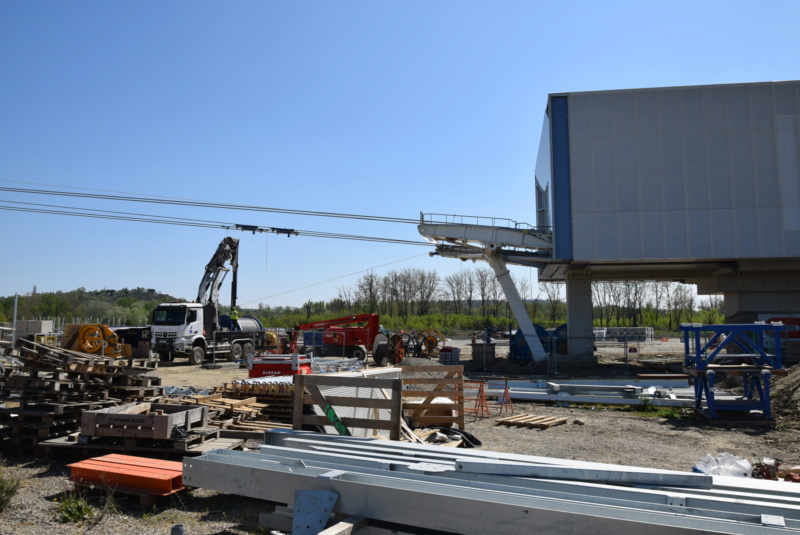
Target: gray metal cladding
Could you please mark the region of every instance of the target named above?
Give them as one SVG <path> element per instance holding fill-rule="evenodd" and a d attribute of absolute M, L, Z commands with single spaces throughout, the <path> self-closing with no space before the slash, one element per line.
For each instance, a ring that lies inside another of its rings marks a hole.
<path fill-rule="evenodd" d="M 792 258 L 800 256 L 800 81 L 627 90 L 568 94 L 569 146 L 569 180 L 573 251 L 574 261 L 707 260 L 741 258 Z"/>

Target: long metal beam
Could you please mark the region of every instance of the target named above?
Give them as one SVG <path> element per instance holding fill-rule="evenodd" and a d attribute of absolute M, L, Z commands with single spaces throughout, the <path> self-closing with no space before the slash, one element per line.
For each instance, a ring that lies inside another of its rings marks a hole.
<path fill-rule="evenodd" d="M 680 507 L 724 513 L 760 515 L 764 510 L 764 497 L 738 492 L 735 498 L 722 495 L 705 494 L 698 488 L 640 487 L 543 479 L 516 476 L 512 477 L 471 472 L 459 472 L 444 465 L 430 462 L 390 459 L 377 455 L 346 453 L 345 449 L 338 453 L 329 448 L 322 451 L 270 446 L 262 446 L 259 453 L 277 462 L 289 457 L 311 463 L 315 466 L 334 470 L 353 469 L 365 474 L 380 475 L 386 471 L 405 472 L 408 479 L 424 481 L 430 476 L 469 483 L 473 487 L 512 492 L 520 489 L 543 497 L 589 501 L 610 506 L 624 506 L 681 513 Z M 795 518 L 800 510 L 798 500 L 780 499 L 771 504 L 770 513 Z M 633 467 L 620 467 L 621 472 Z M 698 474 L 680 473 L 689 476 Z"/>
<path fill-rule="evenodd" d="M 184 483 L 284 503 L 292 503 L 295 490 L 329 490 L 340 494 L 337 512 L 423 528 L 466 534 L 490 532 L 568 534 L 641 533 L 656 534 L 711 533 L 748 534 L 763 533 L 768 524 L 771 533 L 800 533 L 800 491 L 787 484 L 714 476 L 712 489 L 673 487 L 670 483 L 694 474 L 471 450 L 448 451 L 440 447 L 286 431 L 266 434 L 266 443 L 283 443 L 262 447 L 260 454 L 219 450 L 184 461 Z M 620 474 L 645 474 L 638 483 L 661 481 L 664 485 L 634 486 L 520 477 L 513 471 L 507 476 L 485 473 L 507 464 L 513 458 L 522 472 L 530 467 L 585 469 L 609 472 L 611 479 Z M 458 463 L 472 465 L 472 472 L 457 471 Z M 710 478 L 697 475 L 698 481 Z"/>
<path fill-rule="evenodd" d="M 279 462 L 262 458 L 259 454 L 236 452 L 232 455 L 213 452 L 199 457 L 184 459 L 184 482 L 188 485 L 283 503 L 291 504 L 297 490 L 327 490 L 338 493 L 340 498 L 334 509 L 340 513 L 465 535 L 475 535 L 496 532 L 512 535 L 516 534 L 545 533 L 554 535 L 647 533 L 651 535 L 726 534 L 756 535 L 763 532 L 760 515 L 728 514 L 721 518 L 707 518 L 688 511 L 684 514 L 668 513 L 625 507 L 617 507 L 581 501 L 548 498 L 511 492 L 472 488 L 450 482 L 410 480 L 391 473 L 379 476 L 348 470 L 334 470 L 291 459 Z M 774 528 L 775 533 L 799 532 L 800 528 L 788 529 Z"/>

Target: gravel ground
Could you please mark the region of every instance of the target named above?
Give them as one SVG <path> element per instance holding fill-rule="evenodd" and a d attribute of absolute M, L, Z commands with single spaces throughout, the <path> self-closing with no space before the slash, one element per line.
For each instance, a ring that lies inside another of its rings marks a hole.
<path fill-rule="evenodd" d="M 514 403 L 515 414 L 567 417 L 568 423 L 544 429 L 517 428 L 498 425 L 495 418 L 467 420 L 467 430 L 483 442 L 482 449 L 530 455 L 687 471 L 706 453 L 728 452 L 748 459 L 769 457 L 781 459 L 787 465 L 800 464 L 800 426 L 797 416 L 800 399 L 800 366 L 774 388 L 778 398 L 774 405 L 779 425 L 774 428 L 717 428 L 687 414 L 684 418 L 662 418 L 653 413 L 642 413 L 597 407 L 564 408 L 536 403 Z M 15 534 L 90 533 L 128 535 L 167 534 L 173 524 L 182 524 L 189 535 L 266 533 L 258 527 L 258 513 L 271 510 L 268 503 L 196 489 L 160 500 L 155 508 L 142 511 L 137 501 L 116 493 L 110 501 L 104 488 L 83 492 L 97 512 L 91 520 L 77 523 L 64 522 L 59 511 L 64 496 L 77 496 L 68 480 L 67 458 L 39 459 L 25 452 L 7 453 L 0 473 L 22 479 L 21 489 L 7 510 L 0 514 L 0 535 Z M 158 369 L 164 384 L 207 388 L 246 377 L 247 371 L 229 365 L 213 370 L 198 368 L 179 361 Z M 468 377 L 475 378 L 489 373 L 518 376 L 527 370 L 501 359 L 488 371 L 471 364 L 467 345 L 462 343 L 462 360 Z M 411 374 L 414 365 L 435 365 L 434 360 L 410 359 L 404 364 Z M 594 371 L 600 373 L 619 372 L 619 363 L 607 363 Z M 498 407 L 493 406 L 493 415 L 498 413 Z"/>

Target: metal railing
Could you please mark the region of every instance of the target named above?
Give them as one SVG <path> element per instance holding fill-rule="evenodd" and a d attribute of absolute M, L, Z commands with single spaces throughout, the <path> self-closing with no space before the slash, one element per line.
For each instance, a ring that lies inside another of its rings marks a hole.
<path fill-rule="evenodd" d="M 509 228 L 513 229 L 540 232 L 550 231 L 552 227 L 538 227 L 522 222 L 518 222 L 509 218 L 505 218 L 451 214 L 425 213 L 420 212 L 420 224 L 430 223 L 431 224 L 465 224 Z"/>

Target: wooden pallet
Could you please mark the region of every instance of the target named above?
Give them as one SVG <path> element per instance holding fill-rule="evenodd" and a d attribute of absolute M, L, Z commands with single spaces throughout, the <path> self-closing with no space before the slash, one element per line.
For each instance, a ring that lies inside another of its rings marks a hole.
<path fill-rule="evenodd" d="M 557 425 L 565 424 L 567 422 L 567 418 L 548 417 L 525 414 L 517 415 L 497 420 L 498 424 L 521 427 L 536 428 L 548 428 Z"/>
<path fill-rule="evenodd" d="M 147 455 L 158 453 L 170 456 L 198 455 L 216 449 L 237 449 L 246 441 L 244 439 L 232 438 L 213 438 L 213 434 L 204 436 L 194 437 L 188 441 L 173 441 L 141 440 L 127 441 L 114 437 L 94 437 L 88 442 L 75 441 L 72 436 L 54 438 L 38 442 L 30 445 L 37 446 L 37 450 L 46 454 L 56 451 L 68 453 L 72 452 L 86 457 L 91 455 L 95 452 L 112 452 L 141 453 Z"/>
<path fill-rule="evenodd" d="M 409 415 L 410 425 L 416 427 L 424 427 L 429 425 L 456 426 L 461 430 L 465 429 L 464 385 L 463 366 L 442 366 L 414 366 L 412 371 L 424 377 L 402 378 L 403 386 L 402 394 L 404 411 Z M 451 403 L 435 403 L 436 398 L 451 398 Z"/>

